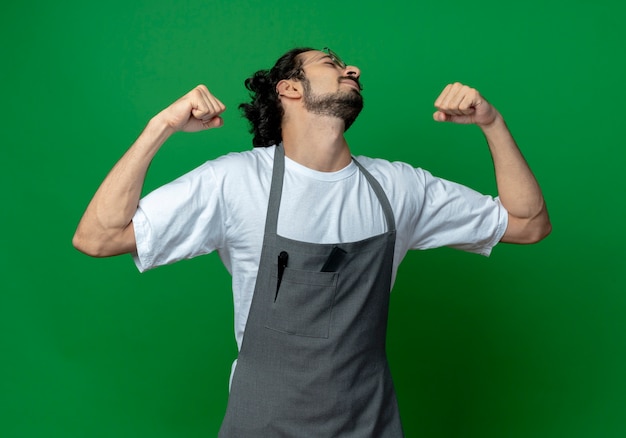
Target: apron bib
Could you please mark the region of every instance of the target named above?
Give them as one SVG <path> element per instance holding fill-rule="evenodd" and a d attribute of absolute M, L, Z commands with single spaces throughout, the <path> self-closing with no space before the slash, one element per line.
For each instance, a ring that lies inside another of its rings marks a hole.
<path fill-rule="evenodd" d="M 219 435 L 224 438 L 242 438 L 291 437 L 296 438 L 353 437 L 402 437 L 403 433 L 385 348 L 389 299 L 396 230 L 394 217 L 389 201 L 377 181 L 355 160 L 381 203 L 387 224 L 388 232 L 356 242 L 332 244 L 319 244 L 297 241 L 276 235 L 284 172 L 284 150 L 280 144 L 276 147 L 263 246 L 255 289 L 241 347 L 232 381 L 227 410 Z"/>

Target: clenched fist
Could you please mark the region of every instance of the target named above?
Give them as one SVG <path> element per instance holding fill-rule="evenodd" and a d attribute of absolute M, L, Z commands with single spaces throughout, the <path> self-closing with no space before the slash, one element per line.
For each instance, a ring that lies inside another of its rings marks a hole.
<path fill-rule="evenodd" d="M 175 131 L 194 132 L 223 126 L 223 120 L 220 116 L 226 109 L 223 103 L 212 94 L 205 85 L 199 85 L 177 100 L 159 114 L 163 121 Z"/>
<path fill-rule="evenodd" d="M 437 110 L 433 115 L 434 120 L 441 122 L 449 122 L 461 124 L 475 124 L 481 126 L 485 126 L 494 122 L 498 115 L 498 111 L 487 101 L 483 98 L 477 90 L 466 85 L 457 82 L 452 84 L 447 85 L 436 100 L 434 105 Z"/>

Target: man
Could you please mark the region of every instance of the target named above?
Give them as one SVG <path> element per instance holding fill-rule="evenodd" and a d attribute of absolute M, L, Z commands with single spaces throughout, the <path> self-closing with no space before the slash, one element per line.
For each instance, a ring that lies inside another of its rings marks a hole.
<path fill-rule="evenodd" d="M 497 242 L 532 243 L 542 239 L 552 230 L 541 190 L 498 111 L 475 90 L 459 83 L 448 85 L 435 102 L 435 121 L 475 124 L 484 132 L 493 158 L 499 195 L 494 199 L 405 164 L 352 156 L 343 134 L 357 117 L 363 105 L 359 68 L 345 65 L 333 51 L 303 48 L 286 52 L 270 70 L 261 70 L 245 82 L 253 101 L 240 105 L 252 126 L 254 150 L 214 159 L 139 201 L 146 170 L 157 151 L 175 131 L 191 132 L 220 127 L 225 106 L 204 86 L 199 86 L 156 115 L 103 182 L 85 212 L 74 237 L 75 247 L 96 258 L 131 252 L 140 271 L 216 250 L 233 277 L 235 332 L 239 353 L 231 378 L 230 398 L 220 437 L 401 437 L 402 429 L 385 351 L 385 341 L 389 293 L 399 264 L 408 250 L 448 246 L 487 255 Z"/>

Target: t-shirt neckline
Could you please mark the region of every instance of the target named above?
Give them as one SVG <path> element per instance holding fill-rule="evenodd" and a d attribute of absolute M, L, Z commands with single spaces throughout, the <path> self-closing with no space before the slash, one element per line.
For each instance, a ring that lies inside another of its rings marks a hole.
<path fill-rule="evenodd" d="M 358 168 L 352 159 L 346 167 L 345 167 L 337 171 L 327 172 L 318 171 L 307 167 L 285 156 L 285 168 L 287 171 L 297 173 L 310 178 L 322 181 L 336 181 L 348 178 L 356 172 Z"/>

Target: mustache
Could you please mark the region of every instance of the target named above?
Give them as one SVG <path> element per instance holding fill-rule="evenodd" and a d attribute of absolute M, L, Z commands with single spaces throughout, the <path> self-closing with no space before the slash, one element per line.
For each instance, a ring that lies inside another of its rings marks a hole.
<path fill-rule="evenodd" d="M 360 91 L 363 91 L 363 87 L 359 79 L 353 76 L 342 76 L 338 78 L 339 83 L 340 82 L 343 80 L 350 80 L 356 83 Z"/>

